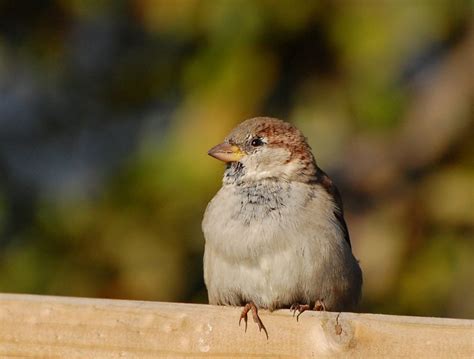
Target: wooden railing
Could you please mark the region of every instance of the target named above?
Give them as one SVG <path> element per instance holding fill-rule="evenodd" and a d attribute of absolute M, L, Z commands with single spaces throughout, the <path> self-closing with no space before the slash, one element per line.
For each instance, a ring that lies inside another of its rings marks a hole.
<path fill-rule="evenodd" d="M 410 358 L 474 358 L 474 321 L 470 320 L 346 313 L 316 312 L 305 312 L 297 323 L 288 310 L 279 310 L 272 313 L 261 310 L 260 314 L 268 330 L 269 340 L 257 327 L 249 316 L 248 331 L 238 325 L 241 308 L 189 304 L 77 298 L 6 294 L 0 294 L 0 358 L 144 358 L 197 356 L 266 357 L 310 357 L 385 358 L 389 357 Z"/>

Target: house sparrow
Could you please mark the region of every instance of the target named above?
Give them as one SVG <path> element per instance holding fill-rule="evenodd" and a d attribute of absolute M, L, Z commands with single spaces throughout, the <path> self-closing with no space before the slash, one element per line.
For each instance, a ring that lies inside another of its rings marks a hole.
<path fill-rule="evenodd" d="M 258 117 L 243 122 L 232 131 L 223 142 L 209 150 L 208 155 L 227 163 L 222 187 L 208 205 L 204 215 L 202 226 L 205 238 L 204 277 L 210 304 L 221 305 L 244 306 L 239 323 L 243 319 L 247 327 L 247 314 L 250 310 L 257 325 L 268 336 L 266 329 L 258 315 L 258 308 L 273 310 L 281 308 L 290 308 L 299 315 L 306 310 L 348 311 L 355 308 L 361 295 L 362 275 L 358 262 L 353 255 L 339 192 L 330 179 L 317 165 L 310 148 L 301 132 L 289 123 L 274 118 Z"/>

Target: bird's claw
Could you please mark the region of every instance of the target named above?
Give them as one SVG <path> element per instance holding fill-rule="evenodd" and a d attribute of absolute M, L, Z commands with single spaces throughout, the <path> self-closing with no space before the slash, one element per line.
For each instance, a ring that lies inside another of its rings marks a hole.
<path fill-rule="evenodd" d="M 248 318 L 247 314 L 248 312 L 247 305 L 246 305 L 243 310 L 240 317 L 239 322 L 239 327 L 241 324 L 242 319 L 244 320 L 245 324 L 245 333 L 247 330 Z"/>
<path fill-rule="evenodd" d="M 293 318 L 295 315 L 297 311 L 298 313 L 296 316 L 297 321 L 299 321 L 299 316 L 305 311 L 310 309 L 310 306 L 306 304 L 295 304 L 293 308 Z"/>
<path fill-rule="evenodd" d="M 262 330 L 266 333 L 265 334 L 268 341 L 268 333 L 265 327 L 258 314 L 258 309 L 254 303 L 252 302 L 248 302 L 244 307 L 241 314 L 239 322 L 239 327 L 243 318 L 244 319 L 245 325 L 245 332 L 247 331 L 248 313 L 250 311 L 252 312 L 252 316 L 254 321 L 258 326 L 260 333 Z"/>
<path fill-rule="evenodd" d="M 290 312 L 291 312 L 293 317 L 295 317 L 296 314 L 300 305 L 295 303 L 290 306 Z"/>
<path fill-rule="evenodd" d="M 307 310 L 311 310 L 311 308 L 309 304 L 303 304 L 295 303 L 290 306 L 290 310 L 293 314 L 293 318 L 296 314 L 296 317 L 297 321 L 299 321 L 299 316 L 304 312 Z M 315 303 L 315 304 L 312 310 L 317 311 L 326 311 L 326 307 L 323 300 L 322 299 L 318 299 Z"/>

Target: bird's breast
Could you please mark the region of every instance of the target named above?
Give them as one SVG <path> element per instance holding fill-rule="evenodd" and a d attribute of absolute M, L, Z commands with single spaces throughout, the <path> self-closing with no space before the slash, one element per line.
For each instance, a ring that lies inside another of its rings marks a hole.
<path fill-rule="evenodd" d="M 257 261 L 258 257 L 265 255 L 272 255 L 279 251 L 283 251 L 291 245 L 298 245 L 297 241 L 303 241 L 313 235 L 317 225 L 314 218 L 310 219 L 307 207 L 314 195 L 307 185 L 300 183 L 283 182 L 279 183 L 267 183 L 263 182 L 247 186 L 223 186 L 210 203 L 206 211 L 203 222 L 203 229 L 206 240 L 206 245 L 212 246 L 214 250 L 226 256 L 231 260 L 248 261 Z M 318 216 L 313 213 L 317 223 Z M 312 222 L 311 226 L 308 226 L 308 221 Z"/>

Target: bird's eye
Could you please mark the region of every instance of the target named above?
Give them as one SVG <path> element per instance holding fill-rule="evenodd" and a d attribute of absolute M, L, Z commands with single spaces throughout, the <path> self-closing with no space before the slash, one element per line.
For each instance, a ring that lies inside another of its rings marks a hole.
<path fill-rule="evenodd" d="M 255 138 L 251 141 L 251 145 L 254 147 L 262 146 L 264 143 L 261 138 Z"/>

